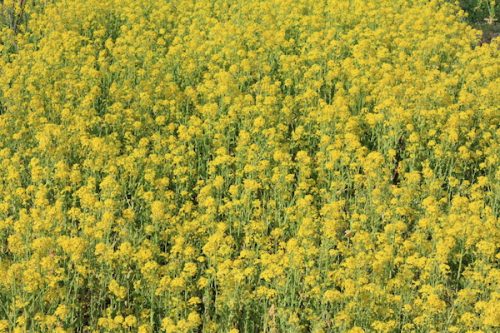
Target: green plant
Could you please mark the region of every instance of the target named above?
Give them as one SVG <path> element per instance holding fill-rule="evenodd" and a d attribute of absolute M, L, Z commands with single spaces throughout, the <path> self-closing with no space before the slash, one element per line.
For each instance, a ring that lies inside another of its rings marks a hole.
<path fill-rule="evenodd" d="M 490 25 L 494 23 L 497 19 L 496 15 L 500 10 L 500 3 L 495 0 L 460 0 L 460 5 L 468 14 L 469 21 L 473 23 L 481 23 L 485 21 Z"/>

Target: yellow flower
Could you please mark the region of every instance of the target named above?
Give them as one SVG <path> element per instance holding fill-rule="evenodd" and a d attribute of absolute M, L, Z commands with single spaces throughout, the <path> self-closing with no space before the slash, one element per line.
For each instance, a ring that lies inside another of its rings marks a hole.
<path fill-rule="evenodd" d="M 164 205 L 162 202 L 158 201 L 154 201 L 151 205 L 151 216 L 152 220 L 156 222 L 161 220 L 164 218 L 165 214 L 164 209 Z"/>
<path fill-rule="evenodd" d="M 0 320 L 0 332 L 7 332 L 8 328 L 9 328 L 9 324 L 7 320 Z"/>
<path fill-rule="evenodd" d="M 159 308 L 164 332 L 312 331 L 387 332 L 493 331 L 498 328 L 498 219 L 498 154 L 499 38 L 480 44 L 481 33 L 468 25 L 456 1 L 305 0 L 173 1 L 124 0 L 24 1 L 4 0 L 0 11 L 0 299 L 5 300 L 0 331 L 67 331 L 72 318 L 86 325 L 79 330 L 153 332 Z M 494 8 L 496 1 L 481 1 L 481 11 Z"/>
<path fill-rule="evenodd" d="M 127 295 L 127 291 L 125 287 L 119 285 L 118 282 L 114 279 L 112 279 L 108 286 L 109 291 L 118 298 L 120 299 L 124 299 L 126 296 Z"/>
<path fill-rule="evenodd" d="M 135 327 L 137 323 L 137 319 L 136 317 L 132 315 L 127 315 L 129 316 L 125 317 L 123 324 L 124 327 Z"/>
<path fill-rule="evenodd" d="M 69 313 L 69 310 L 67 306 L 65 305 L 59 305 L 54 313 L 60 320 L 65 320 Z"/>

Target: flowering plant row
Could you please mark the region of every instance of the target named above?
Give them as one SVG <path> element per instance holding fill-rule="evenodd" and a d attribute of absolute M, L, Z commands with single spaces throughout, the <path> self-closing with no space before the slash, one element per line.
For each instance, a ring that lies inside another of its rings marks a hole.
<path fill-rule="evenodd" d="M 492 332 L 500 328 L 499 179 L 500 92 L 499 41 L 479 45 L 479 32 L 466 25 L 458 6 L 443 0 L 213 0 L 209 1 L 89 0 L 47 0 L 29 2 L 3 1 L 2 9 L 15 8 L 10 17 L 20 23 L 15 30 L 5 22 L 0 33 L 0 332 Z"/>

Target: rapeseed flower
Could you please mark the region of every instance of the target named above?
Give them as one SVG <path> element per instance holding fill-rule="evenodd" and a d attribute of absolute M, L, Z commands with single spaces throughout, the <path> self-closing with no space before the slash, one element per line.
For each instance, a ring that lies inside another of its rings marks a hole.
<path fill-rule="evenodd" d="M 464 22 L 464 15 L 452 1 L 312 0 L 195 1 L 58 0 L 37 2 L 4 1 L 0 13 L 0 304 L 0 332 L 136 331 L 141 332 L 414 332 L 494 332 L 500 325 L 499 316 L 499 179 L 499 41 L 480 44 L 479 33 Z M 16 16 L 23 24 L 12 28 Z"/>

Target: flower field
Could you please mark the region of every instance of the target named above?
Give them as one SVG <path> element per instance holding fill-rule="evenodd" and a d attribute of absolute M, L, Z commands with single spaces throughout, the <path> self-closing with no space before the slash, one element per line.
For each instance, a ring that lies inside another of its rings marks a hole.
<path fill-rule="evenodd" d="M 468 25 L 457 3 L 443 0 L 51 0 L 25 1 L 3 0 L 0 13 L 0 332 L 138 332 L 313 333 L 328 332 L 497 332 L 500 328 L 500 38 L 481 44 L 481 33 Z"/>

